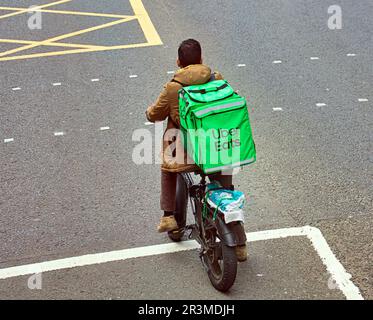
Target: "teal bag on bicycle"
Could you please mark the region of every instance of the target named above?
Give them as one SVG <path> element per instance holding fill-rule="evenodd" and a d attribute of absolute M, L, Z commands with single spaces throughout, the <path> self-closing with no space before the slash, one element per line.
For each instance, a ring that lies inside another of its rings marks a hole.
<path fill-rule="evenodd" d="M 184 147 L 189 155 L 205 174 L 228 170 L 255 162 L 256 158 L 256 151 L 251 129 L 247 107 L 246 100 L 235 92 L 226 80 L 216 80 L 200 85 L 196 85 L 184 87 L 179 90 L 179 109 L 182 138 Z"/>

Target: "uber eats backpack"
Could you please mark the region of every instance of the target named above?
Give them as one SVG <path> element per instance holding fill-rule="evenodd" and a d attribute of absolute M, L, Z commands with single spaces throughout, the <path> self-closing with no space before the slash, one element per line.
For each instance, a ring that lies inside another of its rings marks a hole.
<path fill-rule="evenodd" d="M 225 80 L 214 80 L 204 84 L 184 87 L 179 90 L 179 111 L 183 145 L 189 155 L 198 166 L 207 174 L 230 169 L 252 163 L 256 160 L 256 151 L 251 129 L 247 107 L 245 98 L 239 96 Z"/>

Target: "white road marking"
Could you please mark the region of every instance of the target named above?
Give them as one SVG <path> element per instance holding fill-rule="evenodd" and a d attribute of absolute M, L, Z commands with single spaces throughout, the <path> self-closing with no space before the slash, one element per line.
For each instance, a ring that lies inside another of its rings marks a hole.
<path fill-rule="evenodd" d="M 195 240 L 147 246 L 86 255 L 54 260 L 31 264 L 0 269 L 0 279 L 5 279 L 44 272 L 60 270 L 105 263 L 143 257 L 172 253 L 190 250 L 199 248 L 200 246 Z M 358 288 L 351 280 L 351 275 L 347 273 L 343 266 L 335 256 L 329 246 L 319 229 L 311 226 L 300 227 L 277 229 L 246 233 L 247 237 L 247 241 L 251 242 L 294 237 L 306 236 L 310 241 L 313 247 L 321 259 L 337 286 L 343 293 L 348 300 L 364 300 Z"/>
<path fill-rule="evenodd" d="M 358 101 L 361 102 L 368 102 L 369 100 L 365 98 L 359 98 Z"/>
<path fill-rule="evenodd" d="M 327 105 L 324 103 L 316 103 L 317 108 L 318 107 L 322 107 Z"/>
<path fill-rule="evenodd" d="M 174 74 L 176 72 L 172 71 L 167 71 L 167 74 Z"/>
<path fill-rule="evenodd" d="M 98 82 L 100 80 L 97 78 L 93 78 L 95 79 L 91 79 L 91 82 Z"/>
<path fill-rule="evenodd" d="M 353 57 L 357 55 L 353 53 L 352 53 L 347 54 L 348 57 Z"/>
<path fill-rule="evenodd" d="M 273 108 L 273 111 L 282 111 L 284 110 L 280 107 L 277 107 Z"/>
<path fill-rule="evenodd" d="M 52 83 L 53 86 L 61 86 L 61 83 L 59 82 L 55 83 Z"/>
<path fill-rule="evenodd" d="M 63 136 L 64 134 L 64 132 L 54 132 L 54 136 Z"/>
<path fill-rule="evenodd" d="M 246 64 L 238 64 L 237 67 L 246 67 Z"/>
<path fill-rule="evenodd" d="M 15 141 L 14 140 L 14 138 L 6 138 L 5 140 L 4 138 L 4 143 L 7 143 Z"/>
<path fill-rule="evenodd" d="M 153 125 L 155 123 L 150 122 L 146 122 L 143 124 L 148 125 Z"/>
<path fill-rule="evenodd" d="M 130 75 L 129 78 L 137 78 L 139 76 L 137 75 Z"/>
<path fill-rule="evenodd" d="M 13 91 L 17 91 L 21 90 L 21 87 L 16 87 L 12 88 Z"/>
<path fill-rule="evenodd" d="M 310 57 L 310 60 L 319 60 L 321 58 L 317 57 Z"/>
<path fill-rule="evenodd" d="M 283 62 L 280 60 L 276 60 L 271 63 L 275 64 L 280 64 Z"/>
<path fill-rule="evenodd" d="M 104 127 L 100 127 L 100 131 L 110 130 L 110 127 L 108 126 Z"/>

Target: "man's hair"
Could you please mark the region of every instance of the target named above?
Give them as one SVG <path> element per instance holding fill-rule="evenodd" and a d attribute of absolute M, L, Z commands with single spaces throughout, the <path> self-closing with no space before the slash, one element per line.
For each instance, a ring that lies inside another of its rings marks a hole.
<path fill-rule="evenodd" d="M 201 56 L 202 52 L 200 43 L 196 40 L 192 39 L 187 39 L 182 42 L 179 47 L 178 52 L 178 57 L 182 67 L 186 67 L 192 64 L 200 64 L 201 62 Z"/>

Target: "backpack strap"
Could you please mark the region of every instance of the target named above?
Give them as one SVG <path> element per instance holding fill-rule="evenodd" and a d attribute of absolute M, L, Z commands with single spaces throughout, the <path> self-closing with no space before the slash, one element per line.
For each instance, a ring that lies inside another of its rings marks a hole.
<path fill-rule="evenodd" d="M 179 84 L 184 87 L 185 85 L 186 87 L 186 85 L 174 79 L 172 79 L 171 82 L 174 82 Z"/>
<path fill-rule="evenodd" d="M 208 82 L 213 81 L 217 80 L 216 79 L 214 71 L 213 74 L 212 72 Z M 182 83 L 177 80 L 174 79 L 174 78 L 170 81 L 173 82 L 177 83 L 184 87 L 184 86 L 188 86 Z"/>

